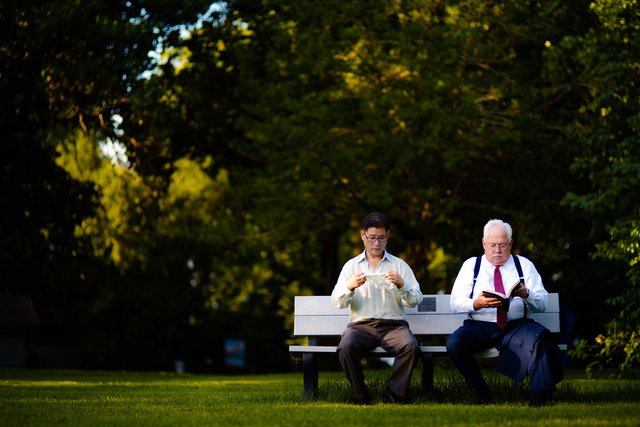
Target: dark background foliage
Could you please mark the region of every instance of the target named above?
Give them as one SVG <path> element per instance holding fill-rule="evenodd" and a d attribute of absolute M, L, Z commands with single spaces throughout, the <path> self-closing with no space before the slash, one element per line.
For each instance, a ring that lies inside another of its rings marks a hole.
<path fill-rule="evenodd" d="M 478 0 L 373 2 L 177 1 L 75 2 L 5 2 L 0 8 L 0 64 L 1 120 L 5 136 L 0 147 L 2 172 L 0 253 L 3 338 L 21 342 L 18 365 L 172 370 L 175 359 L 186 360 L 190 371 L 223 370 L 225 338 L 247 340 L 247 369 L 258 371 L 292 369 L 285 345 L 290 339 L 293 295 L 330 293 L 342 263 L 362 249 L 357 233 L 358 219 L 374 209 L 387 213 L 393 222 L 389 250 L 410 262 L 425 293 L 448 292 L 461 262 L 479 253 L 482 227 L 489 218 L 500 217 L 514 226 L 515 251 L 535 261 L 549 292 L 559 292 L 568 317 L 577 319 L 569 340 L 592 344 L 598 335 L 613 338 L 612 325 L 628 334 L 616 338 L 617 346 L 629 341 L 638 324 L 638 134 L 638 10 L 632 2 L 528 1 L 492 2 Z M 582 363 L 603 350 L 596 345 L 582 353 Z M 121 149 L 124 154 L 115 158 L 107 149 Z"/>

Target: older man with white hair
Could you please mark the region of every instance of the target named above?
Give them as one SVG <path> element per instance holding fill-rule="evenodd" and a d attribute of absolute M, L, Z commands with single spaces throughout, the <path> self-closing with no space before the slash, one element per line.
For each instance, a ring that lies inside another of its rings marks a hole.
<path fill-rule="evenodd" d="M 463 375 L 468 387 L 475 392 L 478 404 L 492 403 L 492 393 L 482 375 L 479 364 L 473 355 L 483 349 L 498 347 L 503 358 L 497 369 L 517 381 L 529 376 L 531 406 L 543 406 L 548 404 L 557 383 L 563 378 L 562 366 L 558 348 L 548 330 L 527 316 L 533 311 L 540 312 L 545 310 L 548 297 L 540 275 L 532 262 L 524 257 L 512 254 L 512 227 L 507 223 L 497 218 L 487 222 L 484 228 L 482 243 L 484 250 L 484 255 L 467 259 L 463 264 L 453 285 L 450 302 L 452 311 L 469 314 L 464 324 L 447 339 L 447 350 L 454 364 Z M 504 294 L 507 298 L 498 298 L 494 294 Z"/>

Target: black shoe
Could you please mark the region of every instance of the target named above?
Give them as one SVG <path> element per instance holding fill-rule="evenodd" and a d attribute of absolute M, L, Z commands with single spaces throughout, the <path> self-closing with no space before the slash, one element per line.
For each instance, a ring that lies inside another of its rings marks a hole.
<path fill-rule="evenodd" d="M 440 391 L 433 388 L 425 390 L 423 390 L 423 394 L 426 400 L 434 402 L 443 403 L 444 403 L 443 393 Z"/>
<path fill-rule="evenodd" d="M 530 407 L 541 407 L 548 406 L 550 405 L 549 400 L 551 396 L 551 392 L 545 391 L 541 392 L 533 393 L 531 396 L 529 404 Z"/>
<path fill-rule="evenodd" d="M 384 403 L 386 403 L 399 404 L 404 403 L 404 399 L 403 399 L 396 394 L 387 387 L 386 387 L 384 391 L 383 392 L 382 399 Z"/>
<path fill-rule="evenodd" d="M 487 389 L 475 390 L 476 400 L 477 405 L 482 405 L 493 404 L 493 402 L 492 393 L 490 389 L 486 388 Z"/>
<path fill-rule="evenodd" d="M 353 400 L 353 404 L 356 405 L 363 406 L 367 406 L 371 404 L 371 403 L 370 399 L 366 398 L 360 399 L 354 398 Z"/>

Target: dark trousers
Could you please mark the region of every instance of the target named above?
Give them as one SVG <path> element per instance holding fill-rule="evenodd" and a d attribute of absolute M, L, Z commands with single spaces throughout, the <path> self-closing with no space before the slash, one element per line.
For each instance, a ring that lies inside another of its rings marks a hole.
<path fill-rule="evenodd" d="M 463 376 L 468 387 L 478 392 L 488 391 L 488 387 L 482 375 L 480 367 L 478 362 L 474 356 L 475 353 L 485 349 L 498 346 L 505 332 L 498 327 L 496 323 L 470 320 L 465 320 L 463 325 L 448 337 L 446 344 L 448 354 L 452 360 L 453 363 Z"/>
<path fill-rule="evenodd" d="M 522 319 L 509 322 L 505 331 L 501 330 L 496 323 L 468 320 L 448 338 L 446 345 L 448 353 L 454 364 L 464 377 L 468 387 L 481 393 L 489 390 L 481 372 L 480 366 L 473 354 L 486 348 L 495 347 L 501 349 L 502 361 L 498 367 L 499 371 L 518 381 L 523 379 L 525 375 L 529 376 L 530 393 L 553 392 L 556 383 L 562 379 L 562 370 L 559 352 L 546 328 L 529 319 Z"/>
<path fill-rule="evenodd" d="M 406 396 L 410 385 L 412 372 L 420 357 L 419 344 L 405 321 L 391 320 L 371 320 L 349 324 L 343 333 L 337 350 L 340 363 L 351 385 L 354 398 L 359 399 L 368 399 L 369 395 L 364 379 L 364 375 L 361 361 L 364 355 L 379 346 L 393 354 L 395 358 L 390 377 L 387 384 L 388 388 L 403 400 Z"/>

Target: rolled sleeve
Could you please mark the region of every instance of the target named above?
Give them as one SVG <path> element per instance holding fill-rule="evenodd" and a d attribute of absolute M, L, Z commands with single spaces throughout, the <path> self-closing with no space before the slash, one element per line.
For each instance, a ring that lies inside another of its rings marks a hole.
<path fill-rule="evenodd" d="M 399 290 L 403 306 L 414 307 L 422 301 L 423 296 L 420 289 L 420 286 L 413 272 L 405 262 L 402 262 L 397 271 L 404 280 L 404 286 Z"/>
<path fill-rule="evenodd" d="M 527 258 L 520 257 L 525 281 L 525 285 L 529 291 L 529 295 L 526 301 L 529 306 L 533 311 L 540 312 L 545 312 L 548 302 L 548 293 L 544 287 L 541 277 L 533 263 L 526 259 Z"/>
<path fill-rule="evenodd" d="M 357 273 L 350 265 L 345 265 L 340 274 L 337 282 L 331 294 L 331 300 L 335 307 L 342 309 L 350 306 L 355 292 L 348 289 L 347 284 L 351 277 Z"/>

